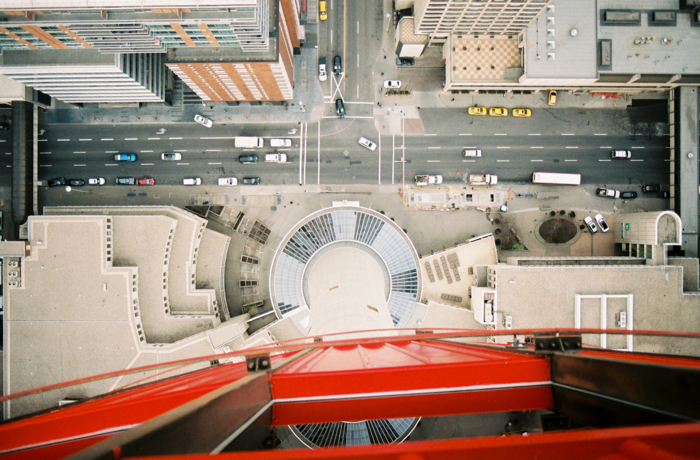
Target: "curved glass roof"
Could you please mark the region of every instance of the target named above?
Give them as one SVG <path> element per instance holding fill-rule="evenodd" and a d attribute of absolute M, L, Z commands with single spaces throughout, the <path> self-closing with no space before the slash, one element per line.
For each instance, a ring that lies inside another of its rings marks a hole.
<path fill-rule="evenodd" d="M 420 418 L 399 418 L 393 419 L 368 420 L 357 422 L 335 422 L 292 426 L 293 430 L 300 440 L 309 447 L 341 447 L 357 445 L 385 444 L 403 441 L 413 430 Z"/>
<path fill-rule="evenodd" d="M 274 271 L 272 294 L 282 316 L 302 306 L 307 306 L 303 293 L 303 276 L 307 264 L 314 254 L 329 244 L 341 241 L 355 241 L 369 246 L 380 256 L 386 265 L 391 281 L 389 297 L 387 303 L 395 327 L 403 327 L 408 319 L 419 294 L 418 261 L 415 249 L 400 228 L 380 214 L 373 211 L 358 208 L 331 210 L 315 216 L 300 224 L 283 245 L 283 249 L 279 252 Z"/>

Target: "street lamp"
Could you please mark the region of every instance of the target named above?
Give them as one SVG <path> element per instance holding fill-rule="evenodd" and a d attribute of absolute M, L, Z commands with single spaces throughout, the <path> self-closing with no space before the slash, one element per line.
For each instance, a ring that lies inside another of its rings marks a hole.
<path fill-rule="evenodd" d="M 66 186 L 65 188 L 66 192 L 77 191 L 83 193 L 87 193 L 89 194 L 91 192 L 87 191 L 80 190 L 70 187 L 72 186 Z"/>

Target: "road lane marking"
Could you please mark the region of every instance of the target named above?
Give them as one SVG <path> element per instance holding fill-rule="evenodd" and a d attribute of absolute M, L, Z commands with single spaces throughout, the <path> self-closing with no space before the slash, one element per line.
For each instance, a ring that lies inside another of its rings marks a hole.
<path fill-rule="evenodd" d="M 477 160 L 463 160 L 463 162 L 474 162 Z"/>
<path fill-rule="evenodd" d="M 119 151 L 105 151 L 105 153 L 110 154 L 119 153 Z M 74 152 L 77 153 L 79 152 Z"/>
<path fill-rule="evenodd" d="M 572 133 L 563 133 L 560 135 L 565 136 L 573 136 L 576 134 Z"/>
<path fill-rule="evenodd" d="M 101 141 L 114 141 L 114 139 L 112 138 L 101 138 Z"/>
<path fill-rule="evenodd" d="M 138 138 L 125 138 L 126 141 L 133 140 L 138 140 Z"/>
<path fill-rule="evenodd" d="M 180 137 L 170 137 L 169 140 L 181 140 L 184 138 Z"/>
<path fill-rule="evenodd" d="M 472 136 L 472 133 L 461 133 L 458 135 L 463 136 Z"/>
<path fill-rule="evenodd" d="M 497 149 L 509 149 L 512 147 L 508 146 L 497 146 Z"/>
<path fill-rule="evenodd" d="M 564 148 L 569 149 L 577 149 L 580 147 L 576 146 L 567 146 Z"/>
<path fill-rule="evenodd" d="M 80 138 L 79 141 L 92 141 L 92 139 L 90 138 Z"/>
<path fill-rule="evenodd" d="M 200 139 L 213 139 L 211 140 L 220 139 L 235 139 L 235 136 L 225 136 L 221 137 L 200 137 Z"/>
<path fill-rule="evenodd" d="M 545 160 L 539 159 L 532 159 L 529 161 L 534 162 L 542 162 Z"/>
<path fill-rule="evenodd" d="M 146 139 L 148 140 L 159 140 L 161 139 L 160 137 L 150 138 L 150 137 Z"/>
<path fill-rule="evenodd" d="M 40 165 L 40 167 L 47 167 L 49 168 L 53 166 L 51 165 Z M 11 165 L 6 165 L 9 167 L 11 167 Z"/>
<path fill-rule="evenodd" d="M 0 143 L 4 143 L 7 141 L 5 140 L 0 140 Z M 39 141 L 46 141 L 46 139 L 39 139 Z"/>
<path fill-rule="evenodd" d="M 70 141 L 70 139 L 57 139 L 57 142 L 66 142 Z"/>
<path fill-rule="evenodd" d="M 357 32 L 358 36 L 360 32 L 359 29 L 359 21 L 357 21 Z"/>
<path fill-rule="evenodd" d="M 505 133 L 495 133 L 494 136 L 506 136 L 509 134 Z"/>
<path fill-rule="evenodd" d="M 531 136 L 541 136 L 541 134 L 539 133 L 531 133 L 527 135 Z"/>
<path fill-rule="evenodd" d="M 438 163 L 442 160 L 427 160 L 428 163 Z"/>
<path fill-rule="evenodd" d="M 74 167 L 84 167 L 87 165 L 85 164 L 74 164 Z"/>
<path fill-rule="evenodd" d="M 153 153 L 153 151 L 151 150 L 141 150 L 140 153 Z"/>
<path fill-rule="evenodd" d="M 497 162 L 510 162 L 510 160 L 497 160 Z"/>
<path fill-rule="evenodd" d="M 598 148 L 602 149 L 610 149 L 613 147 L 609 146 L 602 146 Z"/>
<path fill-rule="evenodd" d="M 49 140 L 47 139 L 38 139 L 38 142 L 46 142 Z M 0 140 L 0 142 L 5 142 L 5 140 Z"/>
<path fill-rule="evenodd" d="M 606 136 L 609 134 L 605 133 L 595 133 L 594 136 Z"/>
<path fill-rule="evenodd" d="M 441 149 L 441 147 L 439 146 L 431 146 L 433 147 L 428 147 L 428 149 Z"/>
<path fill-rule="evenodd" d="M 631 149 L 643 149 L 646 147 L 642 146 L 632 146 Z"/>
<path fill-rule="evenodd" d="M 529 148 L 534 149 L 542 149 L 545 147 L 541 146 L 532 146 Z"/>
<path fill-rule="evenodd" d="M 206 149 L 205 152 L 219 152 L 223 150 L 220 149 Z"/>
<path fill-rule="evenodd" d="M 155 164 L 152 163 L 141 163 L 140 166 L 151 166 Z"/>
<path fill-rule="evenodd" d="M 210 162 L 207 164 L 212 165 L 220 165 L 223 163 L 219 162 Z"/>
<path fill-rule="evenodd" d="M 39 154 L 48 155 L 52 154 L 52 152 L 39 152 Z"/>
<path fill-rule="evenodd" d="M 190 164 L 188 163 L 182 163 L 178 162 L 177 165 L 180 166 L 187 166 Z"/>
<path fill-rule="evenodd" d="M 72 153 L 77 154 L 84 154 L 87 152 L 85 151 L 75 151 Z"/>
<path fill-rule="evenodd" d="M 111 164 L 105 164 L 105 166 L 119 166 L 119 164 L 115 163 Z"/>
<path fill-rule="evenodd" d="M 608 159 L 599 159 L 599 162 L 609 162 L 612 160 Z"/>
<path fill-rule="evenodd" d="M 629 161 L 641 162 L 645 160 L 642 159 L 632 159 Z"/>
<path fill-rule="evenodd" d="M 575 162 L 578 160 L 576 159 L 565 159 L 565 162 Z"/>

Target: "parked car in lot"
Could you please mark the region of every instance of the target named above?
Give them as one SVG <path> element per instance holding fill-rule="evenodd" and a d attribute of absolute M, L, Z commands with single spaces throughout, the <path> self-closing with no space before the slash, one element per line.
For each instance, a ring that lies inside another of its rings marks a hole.
<path fill-rule="evenodd" d="M 66 179 L 62 177 L 58 177 L 60 178 L 56 178 L 48 180 L 48 186 L 50 187 L 61 186 L 66 185 Z"/>
<path fill-rule="evenodd" d="M 257 163 L 258 159 L 257 155 L 255 154 L 244 154 L 239 156 L 239 162 L 242 164 L 253 164 Z"/>
<path fill-rule="evenodd" d="M 637 193 L 633 191 L 625 191 L 620 194 L 620 198 L 625 199 L 633 199 L 637 197 Z"/>
<path fill-rule="evenodd" d="M 244 185 L 259 185 L 260 183 L 260 178 L 258 177 L 244 177 L 241 182 Z"/>
<path fill-rule="evenodd" d="M 96 185 L 98 186 L 105 185 L 106 181 L 104 177 L 95 177 L 93 178 L 89 178 L 88 181 L 88 185 Z"/>
<path fill-rule="evenodd" d="M 188 178 L 184 178 L 182 182 L 184 184 L 182 185 L 191 186 L 197 186 L 202 184 L 202 179 L 198 177 L 192 177 Z"/>
<path fill-rule="evenodd" d="M 489 116 L 507 116 L 508 114 L 508 109 L 504 108 L 490 108 L 489 111 Z"/>
<path fill-rule="evenodd" d="M 614 159 L 627 159 L 631 158 L 631 151 L 627 150 L 612 150 L 611 153 L 611 158 Z"/>
<path fill-rule="evenodd" d="M 219 178 L 217 182 L 219 186 L 235 186 L 239 183 L 236 177 L 221 177 L 223 178 Z"/>
<path fill-rule="evenodd" d="M 270 142 L 270 147 L 278 148 L 279 147 L 291 147 L 292 145 L 292 140 L 290 139 L 271 139 Z"/>
<path fill-rule="evenodd" d="M 657 193 L 661 191 L 661 186 L 657 184 L 648 184 L 642 186 L 642 192 L 647 193 Z"/>
<path fill-rule="evenodd" d="M 273 152 L 274 153 L 269 153 L 265 155 L 265 162 L 272 163 L 286 163 L 287 161 L 287 154 L 283 153 Z"/>
<path fill-rule="evenodd" d="M 622 193 L 618 190 L 611 189 L 605 188 L 599 188 L 595 191 L 598 196 L 612 198 L 620 198 L 620 193 Z"/>
<path fill-rule="evenodd" d="M 415 59 L 413 58 L 397 58 L 396 63 L 397 66 L 411 66 L 415 65 Z"/>
<path fill-rule="evenodd" d="M 161 158 L 162 160 L 171 161 L 179 161 L 183 158 L 182 157 L 181 153 L 177 152 L 166 152 L 161 154 Z"/>
<path fill-rule="evenodd" d="M 85 181 L 81 179 L 68 179 L 66 184 L 72 187 L 80 187 L 85 185 Z"/>
<path fill-rule="evenodd" d="M 548 96 L 548 105 L 550 106 L 554 106 L 556 105 L 557 97 L 557 91 L 555 90 L 550 90 Z"/>
<path fill-rule="evenodd" d="M 138 178 L 136 181 L 136 185 L 143 186 L 148 186 L 156 184 L 154 178 L 146 177 L 142 178 Z"/>
<path fill-rule="evenodd" d="M 607 232 L 609 231 L 609 227 L 602 214 L 599 213 L 594 216 L 596 222 L 597 222 L 598 226 L 602 232 Z"/>
<path fill-rule="evenodd" d="M 364 147 L 372 151 L 376 150 L 377 144 L 364 137 L 360 137 L 358 141 L 359 144 Z"/>
<path fill-rule="evenodd" d="M 341 58 L 340 56 L 335 56 L 334 58 L 333 67 L 333 71 L 335 75 L 339 75 L 342 71 L 342 67 Z"/>
<path fill-rule="evenodd" d="M 485 116 L 487 113 L 487 109 L 484 107 L 473 106 L 475 107 L 469 107 L 468 109 L 468 113 L 469 115 L 480 116 Z"/>
<path fill-rule="evenodd" d="M 338 118 L 344 118 L 345 116 L 345 111 L 344 104 L 342 99 L 337 99 L 336 102 L 336 114 Z"/>
<path fill-rule="evenodd" d="M 594 221 L 589 215 L 584 218 L 584 222 L 592 234 L 598 232 L 598 230 Z"/>
<path fill-rule="evenodd" d="M 481 157 L 483 152 L 479 149 L 464 149 L 463 151 L 463 155 L 465 158 L 468 157 Z"/>
<path fill-rule="evenodd" d="M 399 80 L 385 80 L 383 84 L 384 88 L 401 88 L 402 84 L 403 83 Z"/>
<path fill-rule="evenodd" d="M 114 154 L 114 160 L 117 161 L 123 161 L 132 162 L 136 161 L 137 156 L 135 155 L 137 154 L 129 153 L 122 153 L 118 154 Z"/>
<path fill-rule="evenodd" d="M 213 121 L 209 119 L 198 114 L 195 114 L 194 119 L 194 121 L 210 129 L 213 125 Z"/>
<path fill-rule="evenodd" d="M 513 117 L 531 117 L 531 110 L 526 108 L 514 108 L 512 112 Z"/>
<path fill-rule="evenodd" d="M 117 177 L 115 180 L 115 184 L 118 185 L 135 185 L 135 178 L 133 177 Z"/>

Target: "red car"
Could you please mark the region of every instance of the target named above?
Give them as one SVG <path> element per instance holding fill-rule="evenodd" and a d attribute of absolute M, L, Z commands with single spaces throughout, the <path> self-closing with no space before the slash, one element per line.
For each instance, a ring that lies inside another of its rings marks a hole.
<path fill-rule="evenodd" d="M 154 178 L 146 177 L 142 178 L 140 178 L 136 179 L 136 185 L 153 185 L 156 183 L 155 182 Z"/>

